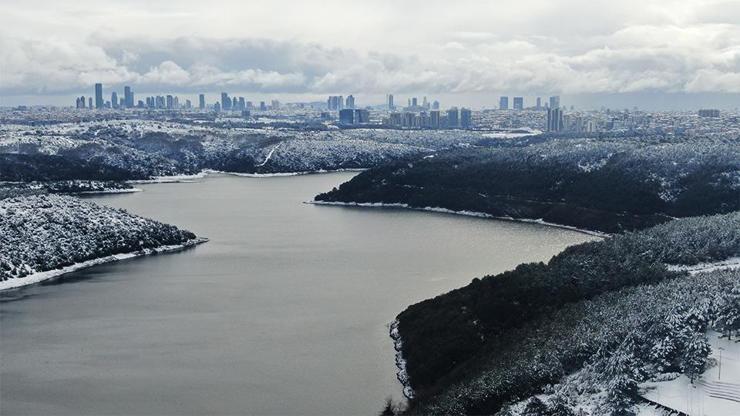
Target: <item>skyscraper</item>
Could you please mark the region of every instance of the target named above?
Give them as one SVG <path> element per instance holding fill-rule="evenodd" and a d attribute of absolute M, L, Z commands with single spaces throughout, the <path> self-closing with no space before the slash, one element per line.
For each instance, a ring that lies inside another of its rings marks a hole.
<path fill-rule="evenodd" d="M 112 108 L 118 108 L 119 106 L 119 102 L 118 97 L 116 92 L 115 91 L 111 93 L 111 104 Z"/>
<path fill-rule="evenodd" d="M 460 111 L 460 126 L 464 129 L 470 129 L 472 126 L 472 112 L 471 110 L 466 108 L 462 108 Z"/>
<path fill-rule="evenodd" d="M 522 110 L 524 107 L 523 97 L 514 97 L 513 100 L 513 109 L 516 110 Z"/>
<path fill-rule="evenodd" d="M 563 120 L 563 111 L 558 107 L 552 107 L 548 108 L 547 117 L 547 132 L 559 132 L 563 130 L 564 123 Z"/>
<path fill-rule="evenodd" d="M 125 107 L 128 108 L 133 108 L 134 106 L 134 96 L 133 91 L 130 86 L 125 86 L 124 89 L 124 97 Z"/>
<path fill-rule="evenodd" d="M 458 109 L 457 107 L 453 107 L 447 110 L 447 117 L 448 123 L 447 127 L 451 128 L 455 128 L 459 127 L 459 114 Z"/>
<path fill-rule="evenodd" d="M 561 107 L 560 106 L 560 97 L 558 96 L 553 96 L 549 97 L 549 107 L 552 109 Z"/>
<path fill-rule="evenodd" d="M 100 83 L 96 83 L 95 86 L 95 108 L 98 109 L 102 109 L 104 106 L 103 93 L 102 84 Z"/>
<path fill-rule="evenodd" d="M 394 98 L 393 94 L 388 94 L 387 97 L 387 109 L 390 110 L 394 110 L 395 106 L 394 105 Z"/>
<path fill-rule="evenodd" d="M 354 95 L 349 95 L 346 99 L 346 103 L 345 108 L 352 109 L 356 108 L 355 107 L 355 100 L 353 96 Z"/>
<path fill-rule="evenodd" d="M 221 95 L 221 110 L 226 111 L 230 109 L 232 104 L 231 100 L 226 92 L 222 92 Z"/>
<path fill-rule="evenodd" d="M 499 105 L 499 109 L 502 110 L 508 110 L 509 106 L 508 101 L 508 96 L 501 96 L 500 98 Z"/>
<path fill-rule="evenodd" d="M 199 94 L 199 109 L 203 110 L 204 108 L 205 110 L 205 98 L 204 94 Z"/>
<path fill-rule="evenodd" d="M 171 95 L 167 95 L 166 98 L 166 108 L 168 109 L 172 109 L 175 107 L 174 102 L 174 97 Z"/>
<path fill-rule="evenodd" d="M 536 100 L 536 109 L 539 110 L 542 108 L 541 103 L 541 97 L 537 97 Z"/>
<path fill-rule="evenodd" d="M 440 127 L 440 114 L 439 110 L 433 110 L 431 111 L 430 112 L 430 124 L 429 126 L 434 129 L 439 129 Z"/>

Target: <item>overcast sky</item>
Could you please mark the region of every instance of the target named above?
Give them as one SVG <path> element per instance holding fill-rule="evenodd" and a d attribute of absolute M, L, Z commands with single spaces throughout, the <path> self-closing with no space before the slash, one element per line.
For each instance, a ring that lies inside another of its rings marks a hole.
<path fill-rule="evenodd" d="M 42 103 L 73 95 L 90 94 L 93 82 L 103 82 L 108 90 L 130 83 L 137 92 L 215 93 L 224 90 L 264 97 L 316 98 L 335 93 L 377 99 L 390 92 L 400 95 L 421 94 L 494 105 L 498 94 L 624 97 L 696 97 L 730 104 L 740 96 L 740 0 L 519 0 L 515 1 L 433 0 L 320 0 L 217 0 L 120 0 L 2 0 L 0 19 L 0 97 L 5 105 L 28 99 Z"/>

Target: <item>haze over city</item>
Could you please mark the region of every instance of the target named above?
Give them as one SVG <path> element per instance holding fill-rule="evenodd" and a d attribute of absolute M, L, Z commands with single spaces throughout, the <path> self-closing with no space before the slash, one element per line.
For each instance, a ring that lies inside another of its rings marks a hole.
<path fill-rule="evenodd" d="M 740 96 L 740 4 L 736 1 L 544 1 L 498 2 L 472 1 L 382 1 L 366 2 L 328 1 L 318 5 L 312 2 L 282 0 L 266 2 L 225 1 L 215 4 L 201 1 L 159 2 L 133 0 L 112 2 L 80 1 L 72 2 L 8 0 L 0 17 L 0 105 L 64 105 L 98 81 L 119 89 L 125 84 L 134 84 L 140 93 L 209 94 L 215 96 L 222 90 L 234 91 L 255 101 L 277 99 L 284 102 L 322 100 L 328 94 L 353 93 L 363 105 L 382 104 L 386 93 L 399 96 L 435 95 L 442 101 L 480 108 L 496 106 L 499 94 L 528 97 L 561 95 L 569 104 L 587 108 L 696 109 L 700 107 L 737 108 Z"/>

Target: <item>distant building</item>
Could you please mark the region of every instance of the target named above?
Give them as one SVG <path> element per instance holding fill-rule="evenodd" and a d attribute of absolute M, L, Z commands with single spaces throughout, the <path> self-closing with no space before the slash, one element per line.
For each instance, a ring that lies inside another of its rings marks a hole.
<path fill-rule="evenodd" d="M 226 111 L 230 110 L 232 103 L 230 98 L 226 92 L 222 92 L 221 95 L 221 110 Z"/>
<path fill-rule="evenodd" d="M 335 111 L 340 110 L 344 108 L 344 101 L 342 96 L 330 96 L 327 101 L 327 109 Z"/>
<path fill-rule="evenodd" d="M 549 132 L 558 132 L 562 131 L 564 126 L 563 113 L 562 109 L 558 107 L 552 107 L 548 109 L 547 116 L 547 123 L 546 130 Z"/>
<path fill-rule="evenodd" d="M 429 114 L 429 127 L 433 129 L 439 129 L 440 127 L 440 111 L 438 110 L 431 110 Z"/>
<path fill-rule="evenodd" d="M 522 97 L 514 97 L 513 100 L 513 109 L 516 110 L 523 110 L 524 106 L 524 98 Z"/>
<path fill-rule="evenodd" d="M 260 101 L 260 103 L 259 110 L 265 112 L 263 111 L 267 111 L 267 107 L 265 101 Z"/>
<path fill-rule="evenodd" d="M 271 103 L 271 108 L 272 110 L 276 110 L 280 109 L 280 102 L 277 100 L 272 100 Z"/>
<path fill-rule="evenodd" d="M 111 93 L 111 102 L 112 108 L 117 108 L 119 107 L 119 103 L 117 94 L 115 91 Z"/>
<path fill-rule="evenodd" d="M 350 125 L 354 124 L 354 115 L 355 113 L 353 109 L 341 109 L 343 110 L 339 110 L 339 123 L 343 125 Z"/>
<path fill-rule="evenodd" d="M 167 95 L 166 98 L 166 108 L 169 109 L 173 109 L 175 105 L 174 104 L 174 97 L 171 95 Z"/>
<path fill-rule="evenodd" d="M 536 100 L 536 110 L 541 110 L 542 107 L 541 102 L 541 97 L 537 97 Z"/>
<path fill-rule="evenodd" d="M 447 110 L 447 118 L 448 122 L 447 127 L 450 128 L 456 128 L 460 126 L 459 121 L 459 112 L 457 107 L 453 107 Z"/>
<path fill-rule="evenodd" d="M 206 106 L 205 101 L 205 95 L 203 94 L 199 94 L 199 109 L 203 110 Z"/>
<path fill-rule="evenodd" d="M 701 117 L 720 117 L 720 110 L 716 109 L 700 109 L 697 114 Z"/>
<path fill-rule="evenodd" d="M 460 111 L 460 127 L 464 129 L 468 129 L 472 128 L 472 112 L 471 110 L 466 108 L 462 108 Z"/>
<path fill-rule="evenodd" d="M 552 109 L 559 108 L 560 106 L 560 97 L 558 96 L 553 96 L 549 97 L 549 108 Z"/>
<path fill-rule="evenodd" d="M 125 107 L 129 108 L 133 108 L 134 106 L 134 95 L 133 91 L 130 86 L 125 86 L 124 89 L 124 103 Z"/>
<path fill-rule="evenodd" d="M 369 111 L 365 109 L 355 109 L 354 120 L 355 124 L 365 124 L 369 123 Z"/>
<path fill-rule="evenodd" d="M 499 109 L 502 110 L 508 110 L 509 108 L 508 100 L 508 96 L 501 96 L 499 102 Z"/>
<path fill-rule="evenodd" d="M 96 83 L 95 86 L 95 108 L 98 109 L 102 109 L 104 106 L 103 93 L 102 84 L 100 83 Z"/>
<path fill-rule="evenodd" d="M 394 102 L 394 98 L 393 94 L 388 94 L 387 97 L 387 109 L 392 111 L 393 110 L 395 109 Z"/>
<path fill-rule="evenodd" d="M 355 100 L 353 96 L 354 95 L 349 95 L 346 99 L 345 104 L 345 108 L 350 109 L 355 109 Z"/>
<path fill-rule="evenodd" d="M 435 100 L 436 101 L 433 101 L 431 108 L 434 110 L 439 110 L 440 106 L 440 105 L 439 101 Z"/>

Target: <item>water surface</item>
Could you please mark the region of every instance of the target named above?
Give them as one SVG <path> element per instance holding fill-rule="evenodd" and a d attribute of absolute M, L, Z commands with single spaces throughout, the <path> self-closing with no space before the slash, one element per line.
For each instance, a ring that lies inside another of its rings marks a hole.
<path fill-rule="evenodd" d="M 258 179 L 215 175 L 194 183 L 143 185 L 144 193 L 93 197 L 95 201 L 183 227 L 210 238 L 210 242 L 184 252 L 129 260 L 75 272 L 57 281 L 0 294 L 0 412 L 4 414 L 181 414 L 338 415 L 378 413 L 386 397 L 401 398 L 387 324 L 408 305 L 469 283 L 471 278 L 510 269 L 522 262 L 547 260 L 566 246 L 593 238 L 581 233 L 538 225 L 405 210 L 316 206 L 302 203 L 352 177 L 353 173 Z"/>

